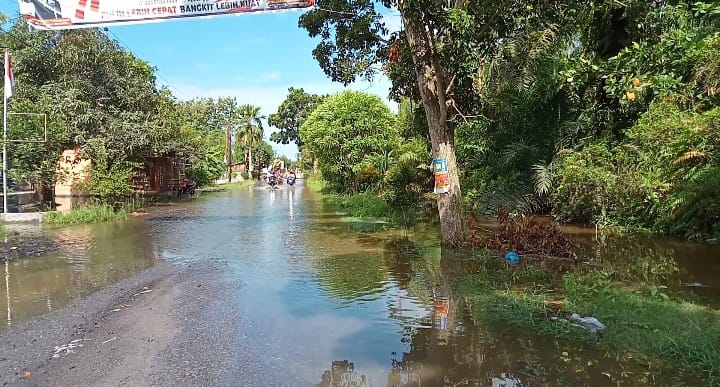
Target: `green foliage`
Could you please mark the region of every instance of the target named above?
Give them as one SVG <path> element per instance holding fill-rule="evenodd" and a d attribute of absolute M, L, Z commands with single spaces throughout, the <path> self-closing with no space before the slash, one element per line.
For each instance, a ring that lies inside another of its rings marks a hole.
<path fill-rule="evenodd" d="M 91 170 L 90 179 L 82 185 L 82 189 L 92 196 L 108 201 L 113 198 L 118 198 L 129 195 L 133 192 L 133 186 L 130 181 L 133 174 L 132 169 L 125 164 L 115 163 L 109 163 L 108 156 L 103 147 L 98 147 Z"/>
<path fill-rule="evenodd" d="M 8 33 L 0 33 L 0 42 L 11 49 L 15 76 L 19 86 L 9 104 L 9 112 L 33 112 L 47 114 L 47 142 L 9 144 L 11 179 L 28 180 L 46 188 L 54 183 L 57 161 L 63 149 L 78 148 L 95 163 L 88 188 L 94 196 L 107 197 L 130 193 L 128 178 L 137 172 L 146 157 L 173 153 L 192 162 L 191 176 L 203 184 L 218 178 L 226 147 L 221 127 L 222 102 L 205 99 L 183 102 L 177 101 L 169 91 L 158 86 L 151 65 L 135 57 L 98 29 L 38 32 L 28 30 L 23 19 L 19 17 Z M 39 140 L 43 138 L 43 120 L 39 117 L 10 115 L 9 138 L 24 140 Z"/>
<path fill-rule="evenodd" d="M 405 142 L 399 146 L 395 152 L 396 156 L 394 161 L 384 174 L 382 198 L 393 208 L 397 210 L 412 210 L 418 205 L 425 193 L 432 192 L 433 186 L 432 176 L 428 162 L 430 158 L 427 142 L 421 138 Z"/>
<path fill-rule="evenodd" d="M 720 184 L 717 173 L 720 168 L 720 138 L 717 134 L 720 126 L 720 107 L 704 113 L 696 113 L 680 110 L 677 106 L 666 103 L 654 105 L 628 132 L 628 140 L 610 149 L 603 143 L 594 143 L 577 152 L 569 152 L 562 157 L 557 175 L 557 188 L 552 197 L 555 213 L 561 220 L 580 222 L 609 222 L 617 225 L 646 227 L 660 233 L 671 233 L 686 237 L 699 237 L 717 234 L 720 229 L 720 209 L 717 204 Z"/>
<path fill-rule="evenodd" d="M 336 192 L 358 193 L 364 184 L 366 188 L 381 179 L 382 174 L 372 173 L 373 168 L 378 169 L 377 158 L 386 155 L 397 146 L 400 140 L 393 116 L 387 106 L 377 97 L 362 92 L 346 91 L 327 98 L 317 109 L 312 112 L 301 128 L 301 136 L 307 148 L 317 157 L 323 177 Z"/>
<path fill-rule="evenodd" d="M 278 112 L 271 114 L 268 118 L 268 124 L 281 130 L 272 134 L 270 139 L 277 143 L 287 144 L 294 142 L 301 150 L 303 146 L 303 142 L 300 136 L 300 128 L 310 114 L 326 97 L 307 93 L 301 88 L 297 89 L 292 87 L 288 89 L 288 95 L 278 108 Z"/>
<path fill-rule="evenodd" d="M 128 212 L 125 208 L 117 210 L 111 206 L 106 204 L 94 204 L 74 209 L 69 213 L 50 212 L 46 215 L 43 221 L 50 224 L 82 224 L 124 220 L 128 220 Z"/>

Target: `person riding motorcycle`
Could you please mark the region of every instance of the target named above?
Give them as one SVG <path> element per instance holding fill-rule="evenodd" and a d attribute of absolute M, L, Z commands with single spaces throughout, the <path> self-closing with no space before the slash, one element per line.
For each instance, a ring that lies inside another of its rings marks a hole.
<path fill-rule="evenodd" d="M 294 171 L 295 170 L 289 170 L 286 177 L 286 181 L 290 186 L 294 185 L 294 184 L 296 180 L 296 175 Z"/>

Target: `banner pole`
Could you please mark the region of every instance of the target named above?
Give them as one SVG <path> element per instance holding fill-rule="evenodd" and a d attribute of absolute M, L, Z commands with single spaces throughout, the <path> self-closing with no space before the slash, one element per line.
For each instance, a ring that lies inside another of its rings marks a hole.
<path fill-rule="evenodd" d="M 7 93 L 6 89 L 12 85 L 4 84 L 5 91 L 4 89 L 3 124 L 2 164 L 3 176 L 3 213 L 8 214 L 8 203 L 7 180 L 7 132 Z M 9 56 L 9 49 L 5 48 L 5 78 L 7 81 L 7 72 Z"/>

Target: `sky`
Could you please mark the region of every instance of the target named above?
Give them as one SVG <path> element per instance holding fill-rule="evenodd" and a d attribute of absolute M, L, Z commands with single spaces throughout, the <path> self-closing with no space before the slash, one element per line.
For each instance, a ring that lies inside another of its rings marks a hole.
<path fill-rule="evenodd" d="M 236 97 L 239 104 L 249 103 L 259 106 L 264 116 L 274 113 L 285 98 L 289 87 L 300 87 L 309 93 L 321 94 L 338 92 L 344 89 L 342 84 L 332 82 L 324 73 L 312 56 L 312 51 L 320 40 L 310 38 L 305 30 L 298 27 L 298 20 L 303 11 L 270 13 L 220 17 L 209 19 L 187 19 L 145 24 L 110 27 L 110 38 L 116 39 L 134 54 L 157 68 L 158 82 L 167 85 L 179 99 L 188 100 L 199 97 Z M 391 110 L 396 111 L 396 105 L 387 99 L 390 83 L 386 77 L 382 76 L 371 82 L 358 82 L 346 88 L 376 94 L 386 101 Z M 283 145 L 269 141 L 270 134 L 278 130 L 265 123 L 265 137 L 279 155 L 295 158 L 297 151 L 295 144 Z M 0 12 L 13 17 L 18 13 L 18 3 L 14 0 L 0 0 Z M 399 25 L 399 17 L 390 15 L 386 21 L 393 30 Z"/>

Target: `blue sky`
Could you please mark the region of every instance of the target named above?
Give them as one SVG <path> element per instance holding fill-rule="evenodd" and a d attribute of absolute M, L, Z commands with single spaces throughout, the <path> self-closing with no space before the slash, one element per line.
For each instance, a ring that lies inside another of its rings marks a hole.
<path fill-rule="evenodd" d="M 250 103 L 260 106 L 264 115 L 273 113 L 284 99 L 289 87 L 301 87 L 311 93 L 330 93 L 342 90 L 343 86 L 328 79 L 312 56 L 312 51 L 319 40 L 309 38 L 306 31 L 297 26 L 301 11 L 231 16 L 208 19 L 189 19 L 156 23 L 111 27 L 111 38 L 117 38 L 137 56 L 156 67 L 160 83 L 167 84 L 179 99 L 191 99 L 197 97 L 236 97 L 239 103 Z M 347 88 L 375 94 L 386 100 L 392 111 L 396 110 L 394 104 L 387 100 L 389 81 L 383 76 L 371 83 L 359 82 Z M 0 4 L 0 12 L 14 17 L 18 10 L 18 4 L 12 0 L 2 0 Z M 294 158 L 297 152 L 295 145 L 276 144 L 271 142 L 277 153 Z M 399 22 L 397 16 L 388 16 L 388 26 L 397 26 Z M 265 126 L 265 139 L 276 129 Z"/>

